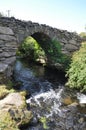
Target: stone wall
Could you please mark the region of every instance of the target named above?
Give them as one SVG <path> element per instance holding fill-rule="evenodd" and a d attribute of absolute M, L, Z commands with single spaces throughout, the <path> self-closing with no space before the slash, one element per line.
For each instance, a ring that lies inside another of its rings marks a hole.
<path fill-rule="evenodd" d="M 73 53 L 74 51 L 79 49 L 80 45 L 80 44 L 82 40 L 77 34 L 69 32 L 65 30 L 60 30 L 46 25 L 30 22 L 32 21 L 24 21 L 18 20 L 14 18 L 0 17 L 0 74 L 2 74 L 7 77 L 10 77 L 13 67 L 14 61 L 15 63 L 16 55 L 16 50 L 23 40 L 28 36 L 37 36 L 35 37 L 36 41 L 38 36 L 38 40 L 40 37 L 42 41 L 42 35 L 45 36 L 50 39 L 55 39 L 59 41 L 62 46 L 62 53 L 69 55 Z M 46 46 L 48 45 L 44 45 L 44 47 Z M 49 48 L 49 45 L 48 46 Z"/>
<path fill-rule="evenodd" d="M 1 83 L 3 78 L 4 82 L 5 82 L 5 79 L 9 78 L 12 73 L 13 65 L 16 58 L 16 52 L 17 46 L 16 37 L 15 37 L 13 32 L 12 29 L 11 29 L 8 27 L 1 27 L 0 25 L 0 83 Z"/>

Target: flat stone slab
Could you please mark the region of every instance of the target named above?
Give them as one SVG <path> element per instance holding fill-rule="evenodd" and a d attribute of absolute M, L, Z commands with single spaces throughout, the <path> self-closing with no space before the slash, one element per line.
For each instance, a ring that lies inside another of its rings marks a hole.
<path fill-rule="evenodd" d="M 4 27 L 0 26 L 0 34 L 13 35 L 14 35 L 13 31 L 11 31 L 13 30 L 8 27 Z"/>
<path fill-rule="evenodd" d="M 0 107 L 3 107 L 4 109 L 5 105 L 9 105 L 18 107 L 23 105 L 24 102 L 22 96 L 18 93 L 12 93 L 10 94 L 6 97 L 4 99 L 0 100 Z"/>

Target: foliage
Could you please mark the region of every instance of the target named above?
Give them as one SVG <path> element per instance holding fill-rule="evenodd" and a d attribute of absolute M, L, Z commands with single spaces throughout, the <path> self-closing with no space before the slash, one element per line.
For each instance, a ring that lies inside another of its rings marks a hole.
<path fill-rule="evenodd" d="M 43 124 L 43 128 L 45 129 L 48 129 L 47 122 L 47 121 L 46 117 L 41 117 L 39 121 Z"/>
<path fill-rule="evenodd" d="M 52 42 L 52 46 L 51 50 L 49 50 L 51 54 L 51 58 L 53 61 L 53 62 L 62 64 L 65 69 L 67 68 L 70 62 L 70 57 L 68 55 L 64 54 L 63 55 L 61 51 L 62 47 L 61 45 L 57 40 L 53 39 Z"/>
<path fill-rule="evenodd" d="M 45 53 L 38 43 L 37 42 L 36 40 L 31 37 L 27 37 L 21 45 L 18 52 L 17 51 L 17 55 L 21 55 L 24 59 L 24 57 L 32 60 L 32 59 L 36 61 L 38 59 L 44 57 L 45 59 Z"/>
<path fill-rule="evenodd" d="M 70 65 L 70 67 L 68 71 L 67 70 L 67 75 L 65 75 L 69 77 L 68 81 L 66 85 L 70 87 L 71 88 L 76 88 L 81 90 L 82 91 L 86 91 L 86 42 L 84 43 L 82 43 L 82 45 L 79 51 L 77 51 L 73 54 L 72 61 Z"/>
<path fill-rule="evenodd" d="M 84 38 L 86 38 L 86 32 L 81 32 L 79 35 Z"/>

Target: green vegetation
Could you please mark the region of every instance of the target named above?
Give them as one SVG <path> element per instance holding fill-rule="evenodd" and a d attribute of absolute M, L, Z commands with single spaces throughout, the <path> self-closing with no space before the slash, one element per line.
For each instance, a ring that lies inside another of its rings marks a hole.
<path fill-rule="evenodd" d="M 70 69 L 67 71 L 67 75 L 65 75 L 69 77 L 68 81 L 66 85 L 70 87 L 71 88 L 75 88 L 80 90 L 84 92 L 86 92 L 86 42 L 85 42 L 83 43 L 82 44 L 82 45 L 79 51 L 77 51 L 73 54 L 72 61 L 70 65 Z"/>
<path fill-rule="evenodd" d="M 63 69 L 64 67 L 66 70 L 69 65 L 70 61 L 70 57 L 68 55 L 64 54 L 62 54 L 61 50 L 62 46 L 61 45 L 58 41 L 54 39 L 53 41 L 52 39 L 52 43 L 51 50 L 49 50 L 51 57 L 52 61 L 55 63 L 59 63 L 63 65 Z"/>
<path fill-rule="evenodd" d="M 86 38 L 86 32 L 82 32 L 79 34 L 82 38 Z"/>
<path fill-rule="evenodd" d="M 9 129 L 14 130 L 19 130 L 16 124 L 16 123 L 12 118 L 9 113 L 10 112 L 8 112 L 4 110 L 2 112 L 0 109 L 0 130 L 11 130 Z"/>
<path fill-rule="evenodd" d="M 0 85 L 0 99 L 4 98 L 5 96 L 9 94 L 9 90 L 5 88 L 7 87 L 4 85 Z"/>
<path fill-rule="evenodd" d="M 49 127 L 47 125 L 47 121 L 46 117 L 41 117 L 39 121 L 43 124 L 43 128 L 45 129 L 49 129 Z"/>
<path fill-rule="evenodd" d="M 4 85 L 0 85 L 0 99 L 3 99 L 5 97 L 10 93 L 12 93 L 16 91 L 14 89 L 10 89 L 9 91 L 8 87 L 9 86 L 7 86 L 3 84 Z"/>
<path fill-rule="evenodd" d="M 31 37 L 27 37 L 21 45 L 18 51 L 17 50 L 17 55 L 19 55 L 23 58 L 29 58 L 27 59 L 37 61 L 39 59 L 45 58 L 44 59 L 46 58 L 45 53 L 38 43 L 37 42 L 36 40 Z"/>

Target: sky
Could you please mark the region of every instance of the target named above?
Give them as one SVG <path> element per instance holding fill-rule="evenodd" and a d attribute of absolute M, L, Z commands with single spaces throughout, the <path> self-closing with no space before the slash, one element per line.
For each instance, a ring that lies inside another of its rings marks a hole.
<path fill-rule="evenodd" d="M 59 29 L 66 30 L 72 32 L 78 32 L 76 33 L 85 32 L 86 30 L 85 31 L 86 21 L 86 0 L 0 0 L 0 12 L 8 16 L 8 10 L 10 10 L 9 15 L 13 17 L 17 18 L 21 20 L 23 20 L 35 22 L 42 24 L 45 24 Z"/>

